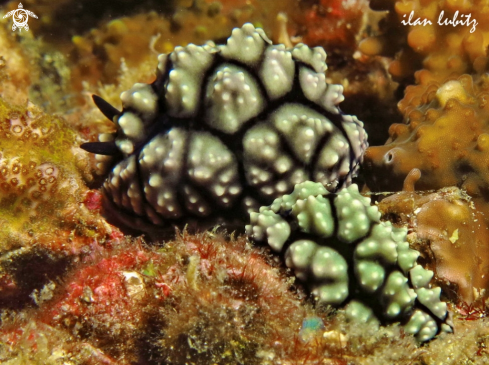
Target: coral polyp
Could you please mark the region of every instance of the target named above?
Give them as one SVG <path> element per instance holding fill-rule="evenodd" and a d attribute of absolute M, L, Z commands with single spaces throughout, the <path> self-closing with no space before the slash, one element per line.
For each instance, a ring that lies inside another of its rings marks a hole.
<path fill-rule="evenodd" d="M 311 49 L 302 43 L 289 50 L 282 45 L 273 45 L 262 30 L 246 23 L 242 28 L 235 28 L 226 44 L 218 46 L 211 42 L 203 46 L 190 45 L 176 48 L 172 53 L 159 55 L 158 76 L 153 84 L 137 84 L 121 95 L 123 109 L 121 113 L 100 98 L 94 99 L 102 112 L 118 126 L 116 136 L 103 136 L 102 141 L 82 145 L 86 150 L 99 154 L 114 155 L 119 161 L 113 169 L 103 187 L 106 198 L 128 223 L 147 222 L 160 226 L 187 223 L 191 220 L 219 222 L 242 221 L 248 212 L 293 189 L 295 184 L 308 180 L 318 181 L 332 191 L 350 183 L 357 170 L 367 144 L 363 125 L 356 117 L 342 114 L 338 106 L 343 99 L 341 85 L 329 85 L 325 80 L 326 54 L 322 48 Z"/>

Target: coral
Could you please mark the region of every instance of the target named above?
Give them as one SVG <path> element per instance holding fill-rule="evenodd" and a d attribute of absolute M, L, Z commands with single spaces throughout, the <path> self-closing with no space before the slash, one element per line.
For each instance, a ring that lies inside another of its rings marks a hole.
<path fill-rule="evenodd" d="M 20 46 L 15 40 L 10 29 L 7 29 L 6 25 L 2 23 L 0 27 L 0 55 L 0 97 L 3 99 L 13 103 L 23 103 L 28 99 L 27 92 L 32 80 L 31 69 L 28 59 L 26 55 L 27 51 Z"/>
<path fill-rule="evenodd" d="M 489 182 L 488 168 L 489 164 L 489 155 L 487 151 L 489 107 L 488 100 L 489 83 L 487 75 L 477 76 L 464 75 L 441 84 L 433 83 L 407 87 L 404 99 L 399 103 L 399 107 L 404 116 L 404 124 L 393 124 L 389 130 L 390 137 L 385 146 L 370 147 L 365 154 L 365 165 L 368 185 L 374 191 L 392 191 L 401 190 L 404 179 L 413 168 L 421 170 L 421 177 L 416 184 L 418 189 L 425 190 L 454 186 L 464 189 L 473 197 L 487 201 Z"/>
<path fill-rule="evenodd" d="M 390 12 L 383 26 L 383 34 L 366 39 L 360 46 L 361 50 L 369 54 L 378 54 L 393 55 L 399 50 L 395 60 L 389 65 L 389 72 L 399 80 L 412 78 L 413 72 L 418 69 L 424 68 L 415 75 L 418 83 L 427 85 L 429 81 L 445 82 L 448 77 L 459 76 L 465 73 L 472 73 L 477 70 L 477 59 L 486 56 L 486 49 L 489 44 L 489 25 L 482 20 L 488 16 L 489 8 L 481 0 L 473 0 L 464 2 L 447 0 L 422 2 L 401 0 L 394 2 L 381 0 L 371 3 L 376 10 L 386 10 Z M 418 17 L 422 23 L 424 19 L 432 23 L 424 25 L 402 25 L 401 21 L 407 22 L 410 16 L 413 11 L 412 24 Z M 465 22 L 455 26 L 446 23 L 454 19 Z"/>
<path fill-rule="evenodd" d="M 246 212 L 271 202 L 275 197 L 292 190 L 295 184 L 310 178 L 319 181 L 332 190 L 349 183 L 356 172 L 366 146 L 366 135 L 358 118 L 342 114 L 337 105 L 343 99 L 341 86 L 326 84 L 324 75 L 326 55 L 321 48 L 311 49 L 302 43 L 287 51 L 283 45 L 272 46 L 263 31 L 247 24 L 234 30 L 226 45 L 216 47 L 212 42 L 202 46 L 177 47 L 170 55 L 159 55 L 158 78 L 153 84 L 137 84 L 120 95 L 124 108 L 121 113 L 98 97 L 94 100 L 104 114 L 118 126 L 115 136 L 103 135 L 100 142 L 89 143 L 82 146 L 85 150 L 102 155 L 113 155 L 119 160 L 104 184 L 104 194 L 123 219 L 132 225 L 147 221 L 157 225 L 189 223 L 192 218 L 225 221 L 242 220 Z"/>
<path fill-rule="evenodd" d="M 64 273 L 72 257 L 80 252 L 86 244 L 96 238 L 103 242 L 118 231 L 103 221 L 99 213 L 100 210 L 92 196 L 100 193 L 91 191 L 86 187 L 80 172 L 86 169 L 86 162 L 80 149 L 76 147 L 77 141 L 75 133 L 62 118 L 42 113 L 39 108 L 29 103 L 26 107 L 9 105 L 0 98 L 0 227 L 0 253 L 2 257 L 0 264 L 0 307 L 21 308 L 33 302 L 32 291 L 41 289 L 45 284 L 58 278 Z"/>
<path fill-rule="evenodd" d="M 38 108 L 31 104 L 26 107 L 18 107 L 7 104 L 0 99 L 0 219 L 3 228 L 0 234 L 1 251 L 38 244 L 56 247 L 60 242 L 60 231 L 72 231 L 80 220 L 91 220 L 89 212 L 82 213 L 78 207 L 88 190 L 85 186 L 79 170 L 84 168 L 84 160 L 78 149 L 74 146 L 76 139 L 74 131 L 70 129 L 60 117 L 43 114 Z"/>
<path fill-rule="evenodd" d="M 209 40 L 220 40 L 225 38 L 233 28 L 247 22 L 267 25 L 276 23 L 274 18 L 279 11 L 286 11 L 293 12 L 296 7 L 293 1 L 288 0 L 279 4 L 269 3 L 267 11 L 262 11 L 264 4 L 256 1 L 220 1 L 208 2 L 201 1 L 181 3 L 170 16 L 153 11 L 114 19 L 87 33 L 78 35 L 72 38 L 74 48 L 71 53 L 71 57 L 75 63 L 72 80 L 75 90 L 81 90 L 82 83 L 94 85 L 101 81 L 105 83 L 115 83 L 117 77 L 126 67 L 131 68 L 139 67 L 143 62 L 151 62 L 154 68 L 154 55 L 160 53 L 170 53 L 176 45 L 185 45 L 191 43 L 202 44 Z M 139 82 L 147 82 L 153 80 L 140 78 Z"/>
<path fill-rule="evenodd" d="M 473 199 L 470 203 L 454 190 L 443 190 L 428 196 L 434 201 L 412 193 L 396 195 L 386 201 L 384 209 L 396 216 L 399 212 L 410 211 L 411 217 L 405 212 L 401 221 L 410 224 L 415 234 L 413 240 L 436 275 L 439 284 L 445 287 L 452 298 L 472 302 L 486 289 L 487 253 L 485 248 L 488 237 L 487 221 L 489 176 L 486 171 L 489 164 L 486 145 L 489 131 L 487 121 L 489 116 L 487 102 L 489 85 L 486 73 L 447 77 L 447 73 L 424 70 L 417 73 L 419 84 L 406 87 L 404 98 L 399 102 L 398 107 L 404 117 L 404 124 L 393 124 L 389 130 L 390 137 L 385 145 L 372 147 L 367 150 L 364 165 L 368 187 L 374 191 L 401 191 L 405 179 L 413 168 L 421 173 L 416 182 L 416 189 L 430 191 L 455 186 L 465 191 Z M 478 52 L 476 57 L 481 71 L 487 61 Z M 452 70 L 454 76 L 468 68 L 464 66 L 457 70 Z M 458 56 L 452 58 L 461 64 Z M 445 79 L 441 83 L 435 79 Z M 440 61 L 446 58 L 440 56 Z"/>
<path fill-rule="evenodd" d="M 482 212 L 476 210 L 469 196 L 456 187 L 442 189 L 433 193 L 427 192 L 403 191 L 386 198 L 379 203 L 378 207 L 383 216 L 399 225 L 407 226 L 409 231 L 408 239 L 412 247 L 421 252 L 420 262 L 435 273 L 434 279 L 437 284 L 444 288 L 444 292 L 455 301 L 462 301 L 469 303 L 486 296 L 489 289 L 489 248 L 487 244 L 489 240 L 489 232 Z"/>
<path fill-rule="evenodd" d="M 268 243 L 274 251 L 284 254 L 286 265 L 294 270 L 296 276 L 306 283 L 319 303 L 340 306 L 348 300 L 345 313 L 349 319 L 364 322 L 378 319 L 383 322 L 404 321 L 405 332 L 415 335 L 419 341 L 427 341 L 441 331 L 450 331 L 450 327 L 443 323 L 447 316 L 446 303 L 440 301 L 440 288 L 431 288 L 429 283 L 434 273 L 415 263 L 420 253 L 410 248 L 406 238 L 406 229 L 393 227 L 391 223 L 380 222 L 380 214 L 376 206 L 370 206 L 370 199 L 361 196 L 355 184 L 332 195 L 319 183 L 306 182 L 296 185 L 293 193 L 276 199 L 270 207 L 262 207 L 259 213 L 251 213 L 251 224 L 247 226 L 247 233 L 254 241 Z"/>
<path fill-rule="evenodd" d="M 368 11 L 368 1 L 362 1 L 321 0 L 310 7 L 306 8 L 303 15 L 294 17 L 298 24 L 298 35 L 300 35 L 302 42 L 311 46 L 323 46 L 329 51 L 341 49 L 348 52 L 356 48 L 357 37 L 364 24 L 364 16 Z"/>

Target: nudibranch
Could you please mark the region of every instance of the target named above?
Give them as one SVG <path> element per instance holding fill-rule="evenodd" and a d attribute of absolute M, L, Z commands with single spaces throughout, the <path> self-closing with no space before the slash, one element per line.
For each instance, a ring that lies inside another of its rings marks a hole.
<path fill-rule="evenodd" d="M 412 334 L 420 342 L 428 341 L 441 332 L 451 332 L 446 303 L 440 300 L 441 288 L 431 286 L 433 271 L 425 269 L 417 263 L 420 252 L 410 248 L 406 238 L 407 228 L 395 228 L 391 223 L 379 221 L 381 214 L 376 206 L 372 206 L 370 199 L 361 195 L 356 183 L 335 193 L 328 192 L 322 184 L 308 181 L 295 186 L 293 193 L 276 199 L 270 206 L 262 206 L 258 212 L 251 213 L 251 224 L 245 227 L 250 239 L 257 243 L 266 243 L 276 252 L 284 255 L 286 265 L 294 270 L 296 277 L 305 283 L 319 303 L 338 307 L 345 306 L 346 318 L 356 321 L 384 323 L 402 322 L 405 332 Z"/>
<path fill-rule="evenodd" d="M 309 180 L 317 181 L 332 191 L 349 184 L 357 171 L 367 145 L 367 137 L 362 123 L 354 116 L 344 115 L 337 106 L 343 99 L 343 87 L 326 83 L 326 53 L 320 46 L 312 49 L 302 43 L 288 49 L 283 45 L 272 45 L 263 30 L 245 23 L 241 28 L 235 28 L 224 46 L 208 42 L 202 46 L 190 44 L 158 57 L 157 78 L 152 84 L 139 83 L 121 94 L 123 110 L 119 111 L 99 97 L 94 96 L 95 103 L 106 117 L 116 124 L 117 132 L 109 138 L 105 135 L 102 141 L 83 144 L 85 151 L 113 156 L 118 159 L 103 186 L 104 197 L 130 225 L 136 226 L 145 222 L 159 226 L 185 224 L 192 220 L 218 223 L 233 220 L 245 221 L 249 213 L 285 194 L 291 192 L 296 184 Z"/>

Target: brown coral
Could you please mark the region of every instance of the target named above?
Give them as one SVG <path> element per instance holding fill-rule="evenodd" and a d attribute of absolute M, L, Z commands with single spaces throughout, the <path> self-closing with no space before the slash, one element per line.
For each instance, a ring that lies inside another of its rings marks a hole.
<path fill-rule="evenodd" d="M 370 147 L 367 151 L 365 161 L 370 188 L 379 191 L 401 190 L 404 179 L 413 168 L 421 169 L 421 177 L 417 184 L 417 188 L 422 190 L 456 186 L 466 190 L 473 197 L 489 200 L 489 176 L 488 172 L 489 162 L 489 80 L 487 75 L 479 77 L 464 75 L 442 83 L 433 83 L 407 87 L 404 99 L 399 103 L 399 107 L 404 116 L 404 124 L 393 124 L 389 130 L 390 137 L 385 146 Z"/>
<path fill-rule="evenodd" d="M 420 260 L 424 266 L 434 271 L 437 285 L 442 286 L 446 294 L 454 300 L 470 303 L 482 296 L 486 298 L 489 287 L 489 231 L 482 213 L 476 209 L 469 196 L 456 187 L 442 189 L 432 193 L 409 191 L 400 192 L 382 200 L 379 205 L 379 209 L 383 217 L 403 226 L 407 225 L 410 233 L 408 238 L 412 247 L 421 252 Z"/>

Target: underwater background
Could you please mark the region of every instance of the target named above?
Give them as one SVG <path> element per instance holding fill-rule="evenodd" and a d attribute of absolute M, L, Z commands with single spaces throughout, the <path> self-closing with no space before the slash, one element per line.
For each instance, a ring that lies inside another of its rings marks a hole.
<path fill-rule="evenodd" d="M 11 364 L 482 364 L 489 362 L 488 292 L 489 282 L 489 16 L 488 0 L 280 0 L 184 0 L 56 1 L 0 1 L 0 363 Z"/>

